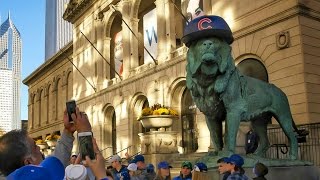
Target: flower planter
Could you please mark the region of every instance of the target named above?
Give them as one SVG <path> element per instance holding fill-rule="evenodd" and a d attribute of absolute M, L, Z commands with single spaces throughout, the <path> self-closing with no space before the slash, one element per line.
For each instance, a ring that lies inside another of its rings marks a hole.
<path fill-rule="evenodd" d="M 37 144 L 37 146 L 39 146 L 41 150 L 46 149 L 48 147 L 47 143 L 43 143 L 41 144 Z"/>
<path fill-rule="evenodd" d="M 47 146 L 54 147 L 55 147 L 57 142 L 56 140 L 49 140 L 45 142 L 49 145 Z"/>
<path fill-rule="evenodd" d="M 144 116 L 140 118 L 139 119 L 144 128 L 154 130 L 160 128 L 167 128 L 172 126 L 173 122 L 173 120 L 178 118 L 178 116 L 166 115 L 152 115 L 148 116 Z"/>

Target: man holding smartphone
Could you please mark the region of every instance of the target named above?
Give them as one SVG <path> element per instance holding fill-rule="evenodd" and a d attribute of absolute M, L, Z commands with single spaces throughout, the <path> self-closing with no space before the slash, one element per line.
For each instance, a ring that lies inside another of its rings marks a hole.
<path fill-rule="evenodd" d="M 13 130 L 0 137 L 0 146 L 2 147 L 0 150 L 0 161 L 5 163 L 0 163 L 0 170 L 4 175 L 8 176 L 9 174 L 22 167 L 29 164 L 38 165 L 42 162 L 43 158 L 40 148 L 36 145 L 34 140 L 23 130 Z M 65 168 L 69 163 L 69 159 L 70 157 L 74 139 L 73 135 L 75 131 L 82 132 L 91 132 L 91 127 L 90 123 L 87 118 L 84 114 L 80 112 L 78 108 L 76 108 L 76 114 L 78 115 L 72 114 L 72 117 L 75 121 L 75 123 L 70 123 L 68 116 L 65 110 L 63 121 L 64 125 L 64 129 L 58 142 L 54 152 L 54 156 L 55 156 L 62 162 Z"/>
<path fill-rule="evenodd" d="M 69 116 L 68 118 L 67 110 L 64 111 L 64 115 L 63 119 L 64 125 L 64 129 L 60 139 L 57 144 L 56 148 L 54 152 L 54 156 L 56 156 L 63 163 L 65 167 L 69 164 L 69 160 L 71 153 L 73 145 L 74 137 L 73 135 L 75 131 L 80 132 L 91 132 L 92 130 L 91 125 L 86 114 L 82 112 L 81 113 L 77 107 L 76 108 L 76 113 L 73 113 L 71 116 L 74 122 L 75 123 L 70 123 Z"/>

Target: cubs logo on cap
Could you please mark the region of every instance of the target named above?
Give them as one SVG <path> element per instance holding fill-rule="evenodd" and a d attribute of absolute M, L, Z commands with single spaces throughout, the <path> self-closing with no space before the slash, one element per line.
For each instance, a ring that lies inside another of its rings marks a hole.
<path fill-rule="evenodd" d="M 207 37 L 213 36 L 218 37 L 225 40 L 228 44 L 232 43 L 234 39 L 231 32 L 230 28 L 226 22 L 222 17 L 218 16 L 203 16 L 196 18 L 189 22 L 189 24 L 185 27 L 184 31 L 184 35 L 182 38 L 182 42 L 186 44 L 187 48 L 188 47 L 190 46 L 192 41 Z"/>

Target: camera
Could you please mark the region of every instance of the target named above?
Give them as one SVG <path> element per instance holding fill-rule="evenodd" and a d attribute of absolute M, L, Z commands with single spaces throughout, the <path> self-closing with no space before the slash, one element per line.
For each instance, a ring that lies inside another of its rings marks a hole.
<path fill-rule="evenodd" d="M 85 164 L 85 157 L 88 156 L 91 160 L 95 160 L 95 154 L 93 146 L 92 137 L 93 136 L 92 132 L 82 132 L 78 133 L 78 135 L 79 150 L 82 160 L 83 164 Z"/>
<path fill-rule="evenodd" d="M 76 104 L 75 100 L 69 100 L 71 101 L 67 101 L 66 104 L 67 111 L 69 119 L 69 122 L 73 122 L 73 120 L 71 116 L 72 113 L 76 113 Z"/>

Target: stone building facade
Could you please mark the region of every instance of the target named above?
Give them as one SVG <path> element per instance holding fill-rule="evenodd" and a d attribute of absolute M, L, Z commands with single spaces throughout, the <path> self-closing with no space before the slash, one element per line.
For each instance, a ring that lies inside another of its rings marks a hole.
<path fill-rule="evenodd" d="M 28 106 L 28 131 L 33 138 L 40 138 L 44 139 L 49 134 L 60 132 L 64 127 L 62 123 L 64 109 L 66 100 L 71 99 L 73 95 L 73 78 L 72 74 L 73 70 L 72 64 L 69 62 L 68 57 L 71 61 L 73 44 L 70 42 L 50 59 L 39 67 L 22 82 L 27 85 L 29 89 Z"/>
<path fill-rule="evenodd" d="M 29 129 L 32 136 L 43 136 L 48 133 L 62 129 L 62 112 L 64 108 L 64 100 L 75 99 L 79 108 L 89 115 L 98 144 L 104 151 L 105 157 L 130 146 L 128 151 L 133 154 L 139 152 L 142 146 L 138 134 L 145 131 L 137 119 L 143 107 L 159 103 L 173 108 L 179 112 L 179 120 L 175 120 L 171 130 L 177 132 L 177 144 L 179 153 L 207 152 L 210 145 L 209 133 L 203 114 L 197 110 L 193 103 L 189 92 L 186 88 L 186 56 L 187 48 L 180 43 L 185 23 L 184 19 L 180 14 L 185 14 L 187 18 L 194 18 L 202 13 L 217 15 L 224 17 L 232 29 L 235 40 L 232 45 L 232 53 L 236 64 L 243 73 L 256 77 L 274 84 L 280 88 L 287 94 L 294 120 L 298 124 L 320 122 L 320 80 L 319 67 L 320 3 L 314 0 L 266 0 L 252 1 L 248 0 L 236 1 L 214 0 L 199 1 L 177 0 L 89 0 L 81 1 L 71 0 L 64 14 L 64 19 L 73 24 L 73 42 L 27 77 L 23 82 L 29 86 Z M 120 32 L 122 36 L 122 59 L 123 67 L 121 72 L 116 68 L 115 35 Z M 157 42 L 155 48 L 151 49 L 155 62 L 147 60 L 143 46 L 145 37 Z M 152 38 L 143 27 L 152 21 L 143 20 L 149 13 L 154 15 L 156 36 Z M 75 67 L 64 57 L 71 57 Z M 85 75 L 86 79 L 82 77 L 81 73 Z"/>

